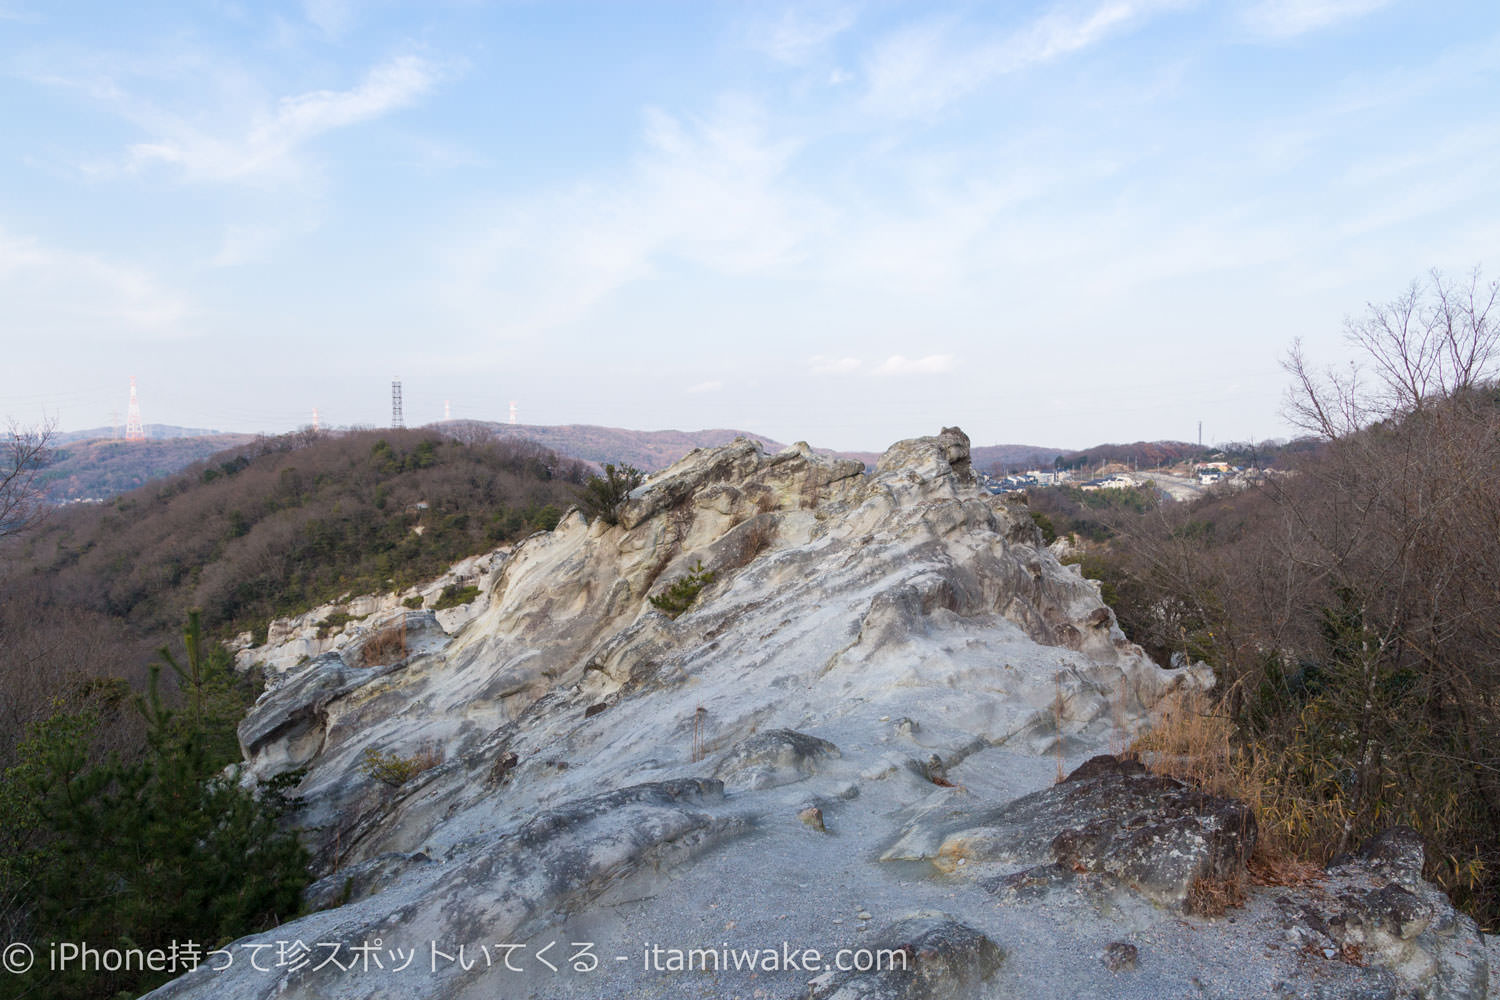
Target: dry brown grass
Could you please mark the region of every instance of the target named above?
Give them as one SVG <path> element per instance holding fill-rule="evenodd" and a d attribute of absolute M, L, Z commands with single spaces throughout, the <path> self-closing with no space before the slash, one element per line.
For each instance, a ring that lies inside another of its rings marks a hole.
<path fill-rule="evenodd" d="M 407 652 L 405 624 L 404 620 L 398 625 L 387 628 L 375 633 L 369 638 L 360 651 L 360 665 L 364 668 L 393 663 L 405 657 Z"/>
<path fill-rule="evenodd" d="M 1210 877 L 1201 877 L 1193 881 L 1189 888 L 1186 909 L 1188 913 L 1208 917 L 1222 916 L 1228 909 L 1241 907 L 1246 899 L 1247 876 L 1242 869 L 1228 878 Z"/>
<path fill-rule="evenodd" d="M 1131 743 L 1128 752 L 1137 756 L 1154 773 L 1171 777 L 1214 794 L 1238 800 L 1252 808 L 1257 820 L 1257 844 L 1244 869 L 1230 878 L 1197 879 L 1190 889 L 1186 908 L 1192 913 L 1215 917 L 1244 903 L 1248 886 L 1303 886 L 1323 881 L 1329 845 L 1343 817 L 1338 803 L 1318 802 L 1301 790 L 1277 779 L 1282 768 L 1305 765 L 1297 748 L 1285 749 L 1278 755 L 1248 740 L 1207 693 L 1196 690 L 1174 693 L 1159 706 L 1151 730 Z"/>
<path fill-rule="evenodd" d="M 706 753 L 704 741 L 704 724 L 707 713 L 706 708 L 700 705 L 696 709 L 693 717 L 691 761 L 695 763 L 703 760 Z"/>
<path fill-rule="evenodd" d="M 752 519 L 747 529 L 742 552 L 739 562 L 740 566 L 746 565 L 772 546 L 776 540 L 779 528 L 774 519 L 766 517 L 757 517 Z"/>
<path fill-rule="evenodd" d="M 1055 683 L 1055 696 L 1053 706 L 1055 742 L 1054 747 L 1056 770 L 1055 784 L 1061 784 L 1065 778 L 1065 771 L 1063 755 L 1063 718 L 1065 710 L 1064 696 L 1060 677 Z"/>
<path fill-rule="evenodd" d="M 1326 880 L 1326 874 L 1322 866 L 1286 856 L 1273 858 L 1258 851 L 1247 864 L 1247 870 L 1250 881 L 1254 884 L 1264 886 L 1281 886 L 1286 887 L 1311 885 Z"/>
<path fill-rule="evenodd" d="M 1205 692 L 1195 689 L 1172 694 L 1159 706 L 1151 729 L 1132 743 L 1130 748 L 1152 772 L 1171 777 L 1217 795 L 1235 799 L 1247 804 L 1256 816 L 1258 833 L 1252 865 L 1257 880 L 1299 877 L 1309 845 L 1303 805 L 1278 785 L 1270 754 L 1242 738 L 1236 727 Z M 1214 906 L 1212 897 L 1235 894 L 1214 884 L 1202 888 L 1205 905 Z"/>
<path fill-rule="evenodd" d="M 747 487 L 747 492 L 755 490 L 754 502 L 757 512 L 763 514 L 777 510 L 779 505 L 775 492 L 768 487 L 758 485 Z"/>
<path fill-rule="evenodd" d="M 1248 797 L 1259 793 L 1237 762 L 1233 747 L 1234 725 L 1220 713 L 1207 694 L 1195 689 L 1171 694 L 1159 705 L 1150 731 L 1135 740 L 1130 747 L 1154 773 L 1166 775 L 1215 793 L 1241 799 L 1254 807 L 1257 803 Z"/>
<path fill-rule="evenodd" d="M 1296 886 L 1323 881 L 1323 868 L 1355 822 L 1347 795 L 1342 794 L 1340 761 L 1320 752 L 1311 731 L 1319 724 L 1317 705 L 1308 706 L 1296 731 L 1285 742 L 1271 745 L 1257 743 L 1238 730 L 1206 693 L 1194 692 L 1176 695 L 1160 710 L 1153 729 L 1131 745 L 1152 771 L 1194 784 L 1214 793 L 1235 798 L 1249 805 L 1257 816 L 1257 847 L 1247 866 L 1250 881 L 1257 885 Z M 1428 864 L 1427 875 L 1449 892 L 1476 884 L 1478 862 L 1442 858 Z M 1396 813 L 1385 819 L 1387 826 L 1401 821 L 1425 832 L 1442 826 L 1459 808 L 1451 796 L 1433 794 L 1428 815 Z"/>

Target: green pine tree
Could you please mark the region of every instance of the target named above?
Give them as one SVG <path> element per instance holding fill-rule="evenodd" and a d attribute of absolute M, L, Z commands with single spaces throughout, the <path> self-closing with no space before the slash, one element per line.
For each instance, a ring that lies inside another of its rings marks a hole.
<path fill-rule="evenodd" d="M 97 711 L 60 712 L 31 730 L 17 765 L 7 771 L 0 811 L 24 825 L 12 833 L 17 851 L 0 871 L 1 882 L 19 901 L 10 914 L 40 956 L 53 941 L 87 941 L 118 947 L 163 948 L 188 939 L 210 947 L 268 926 L 296 911 L 307 877 L 305 852 L 292 834 L 279 829 L 279 797 L 241 788 L 237 769 L 223 766 L 237 755 L 233 725 L 239 713 L 233 697 L 234 679 L 222 651 L 205 652 L 196 612 L 185 629 L 186 663 L 162 649 L 162 663 L 152 665 L 147 692 L 135 701 L 146 727 L 146 750 L 138 759 L 93 759 L 90 740 L 98 722 Z M 38 971 L 0 985 L 9 995 L 88 1000 L 145 992 L 168 977 L 147 972 L 58 975 Z M 167 706 L 159 687 L 163 665 L 176 674 L 185 704 L 180 709 Z"/>

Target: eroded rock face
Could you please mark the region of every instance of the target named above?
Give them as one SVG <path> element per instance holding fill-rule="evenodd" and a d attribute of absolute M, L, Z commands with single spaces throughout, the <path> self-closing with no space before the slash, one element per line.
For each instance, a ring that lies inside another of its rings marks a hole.
<path fill-rule="evenodd" d="M 410 847 L 431 829 L 430 807 L 377 801 L 358 766 L 364 748 L 408 754 L 436 746 L 456 767 L 443 792 L 423 787 L 423 802 L 441 794 L 448 810 L 469 796 L 456 782 L 473 758 L 492 765 L 502 741 L 519 762 L 509 781 L 528 785 L 528 774 L 562 775 L 547 760 L 606 751 L 633 778 L 650 781 L 680 764 L 696 739 L 715 754 L 763 730 L 845 715 L 862 705 L 928 700 L 973 742 L 1025 741 L 1045 750 L 1070 737 L 1141 726 L 1148 706 L 1176 684 L 1203 682 L 1201 676 L 1161 671 L 1125 639 L 1092 588 L 1041 549 L 1031 520 L 974 488 L 967 467 L 967 437 L 957 430 L 893 445 L 872 477 L 856 463 L 819 457 L 803 444 L 771 456 L 747 440 L 692 454 L 639 489 L 614 528 L 569 513 L 554 532 L 530 537 L 495 568 L 485 610 L 451 640 L 364 675 L 352 675 L 366 639 L 350 643 L 338 667 L 325 656 L 287 674 L 247 719 L 244 746 L 254 778 L 309 763 L 306 822 L 319 858 L 355 860 Z M 685 614 L 670 620 L 646 600 L 699 565 L 714 580 Z"/>
<path fill-rule="evenodd" d="M 883 929 L 870 945 L 871 961 L 882 965 L 882 955 L 890 958 L 889 967 L 828 973 L 811 981 L 803 1000 L 958 1000 L 979 995 L 984 984 L 993 978 L 1004 960 L 1004 951 L 984 934 L 944 913 L 923 913 L 910 916 Z"/>
<path fill-rule="evenodd" d="M 1333 864 L 1317 893 L 1283 894 L 1277 898 L 1287 939 L 1311 960 L 1361 962 L 1380 971 L 1392 997 L 1445 997 L 1486 1000 L 1490 976 L 1483 937 L 1472 920 L 1454 909 L 1447 897 L 1421 878 L 1425 856 L 1419 836 L 1408 827 L 1395 827 L 1365 843 L 1357 854 Z"/>
<path fill-rule="evenodd" d="M 401 592 L 348 597 L 318 607 L 293 617 L 276 619 L 269 623 L 264 645 L 254 646 L 252 632 L 243 633 L 231 644 L 237 669 L 243 672 L 257 666 L 269 685 L 276 686 L 286 675 L 298 673 L 310 661 L 332 651 L 348 655 L 350 647 L 393 623 L 407 610 L 433 607 L 447 587 L 474 586 L 479 595 L 471 601 L 428 613 L 444 633 L 453 633 L 486 608 L 493 578 L 508 556 L 511 548 L 505 545 L 491 552 L 461 560 L 436 579 Z"/>
<path fill-rule="evenodd" d="M 1199 881 L 1231 881 L 1241 878 L 1257 838 L 1254 816 L 1244 804 L 1202 792 L 1169 778 L 1149 774 L 1137 761 L 1102 754 L 1087 761 L 1058 784 L 1000 806 L 959 815 L 931 813 L 918 819 L 882 857 L 886 860 L 929 860 L 942 871 L 979 875 L 999 865 L 1025 869 L 991 884 L 999 890 L 1034 885 L 1074 872 L 1104 873 L 1156 903 L 1185 910 Z"/>
<path fill-rule="evenodd" d="M 825 761 L 839 755 L 836 747 L 830 742 L 788 729 L 773 729 L 753 736 L 734 747 L 717 765 L 714 775 L 724 780 L 726 787 L 760 789 L 799 780 L 817 772 Z"/>
<path fill-rule="evenodd" d="M 689 780 L 646 784 L 613 791 L 544 812 L 511 834 L 478 845 L 437 865 L 424 855 L 377 858 L 346 873 L 349 890 L 334 889 L 338 875 L 315 885 L 309 900 L 339 903 L 328 919 L 317 920 L 321 941 L 403 943 L 400 952 L 375 950 L 383 961 L 352 976 L 344 963 L 295 963 L 272 969 L 262 962 L 259 976 L 238 977 L 235 995 L 248 997 L 368 995 L 396 995 L 395 983 L 379 974 L 388 971 L 384 960 L 426 943 L 420 996 L 460 996 L 476 967 L 502 973 L 493 958 L 504 944 L 519 941 L 558 916 L 587 906 L 615 881 L 639 866 L 679 865 L 744 829 L 744 821 L 732 816 L 717 816 L 697 808 L 723 796 L 717 782 Z M 151 994 L 160 998 L 218 995 L 220 977 L 207 965 Z M 288 938 L 271 932 L 246 941 L 273 949 Z"/>
<path fill-rule="evenodd" d="M 1205 882 L 1232 883 L 1242 879 L 1258 835 L 1254 815 L 1243 803 L 1202 792 L 1172 779 L 1148 775 L 1138 762 L 1103 755 L 1086 763 L 1064 780 L 1055 799 L 1056 814 L 1067 825 L 1050 843 L 1053 863 L 1063 868 L 1108 873 L 1157 903 L 1191 909 L 1194 888 Z"/>
<path fill-rule="evenodd" d="M 187 975 L 157 995 L 242 1000 L 277 997 L 582 998 L 742 996 L 1102 996 L 1127 976 L 1141 996 L 1180 995 L 1195 976 L 1203 997 L 1282 996 L 1307 959 L 1282 941 L 1281 910 L 1257 897 L 1238 926 L 1204 921 L 1182 948 L 1180 887 L 1243 856 L 1253 835 L 1233 808 L 1118 766 L 1093 765 L 1051 789 L 1056 758 L 1075 764 L 1132 738 L 1165 693 L 1209 682 L 1203 670 L 1163 671 L 1126 640 L 1094 587 L 1047 551 L 1029 517 L 974 486 L 961 430 L 895 444 L 872 473 L 797 446 L 772 456 L 746 441 L 695 453 L 640 487 L 613 527 L 571 511 L 556 528 L 491 559 L 480 612 L 460 627 L 437 616 L 396 659 L 367 666 L 352 634 L 337 651 L 288 667 L 240 728 L 251 779 L 305 766 L 297 816 L 322 878 L 307 897 L 318 910 L 239 945 L 382 942 L 381 969 L 236 966 Z M 889 940 L 920 958 L 915 976 L 868 978 L 856 969 L 721 968 L 690 974 L 653 965 L 651 950 L 816 948 L 826 955 Z M 699 565 L 714 577 L 682 615 L 667 617 L 647 600 Z M 1252 922 L 1267 951 L 1242 968 L 1207 962 L 1199 950 L 1216 940 L 1236 955 Z M 425 763 L 396 788 L 376 780 L 361 763 L 367 750 Z M 1080 891 L 999 892 L 994 882 L 1041 868 Z M 1399 937 L 1422 919 L 1381 896 L 1374 908 Z M 1134 971 L 1112 971 L 1096 958 L 1113 942 L 1139 949 Z M 556 961 L 577 942 L 589 943 L 598 966 L 585 972 Z M 1337 963 L 1319 982 L 1354 989 L 1353 966 Z M 389 950 L 421 957 L 394 975 Z"/>

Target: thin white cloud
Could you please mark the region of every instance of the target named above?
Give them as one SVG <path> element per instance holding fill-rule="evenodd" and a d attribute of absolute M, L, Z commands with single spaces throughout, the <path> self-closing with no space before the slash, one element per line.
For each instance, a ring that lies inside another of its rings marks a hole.
<path fill-rule="evenodd" d="M 220 247 L 210 261 L 211 267 L 234 267 L 259 258 L 281 241 L 283 234 L 277 227 L 253 224 L 237 224 L 226 227 Z"/>
<path fill-rule="evenodd" d="M 809 371 L 814 374 L 848 374 L 861 369 L 862 363 L 859 359 L 851 357 L 834 358 L 816 355 L 809 359 Z"/>
<path fill-rule="evenodd" d="M 1277 38 L 1289 38 L 1364 16 L 1390 4 L 1393 0 L 1260 0 L 1243 11 L 1244 20 L 1256 33 Z"/>
<path fill-rule="evenodd" d="M 353 0 L 303 0 L 303 8 L 306 19 L 331 38 L 336 38 L 344 34 L 352 24 L 354 12 Z"/>
<path fill-rule="evenodd" d="M 871 373 L 880 376 L 895 376 L 941 374 L 952 371 L 954 357 L 949 354 L 930 355 L 913 359 L 898 354 L 890 356 Z"/>
<path fill-rule="evenodd" d="M 750 29 L 748 42 L 751 48 L 761 52 L 778 62 L 788 65 L 804 65 L 813 59 L 828 43 L 851 27 L 856 19 L 854 10 L 847 6 L 817 8 L 806 5 L 796 8 L 787 8 L 776 20 L 764 22 Z"/>
<path fill-rule="evenodd" d="M 723 385 L 722 381 L 716 380 L 710 380 L 689 387 L 686 391 L 691 394 L 699 394 L 716 392 L 722 389 Z"/>
<path fill-rule="evenodd" d="M 122 329 L 141 336 L 171 337 L 179 335 L 192 310 L 185 297 L 165 287 L 156 277 L 136 266 L 118 263 L 98 255 L 44 247 L 32 239 L 14 236 L 0 228 L 0 327 L 11 330 L 44 329 L 56 332 L 62 329 L 104 338 Z"/>
<path fill-rule="evenodd" d="M 975 275 L 994 273 L 982 250 L 987 241 L 1010 245 L 1008 227 L 1021 207 L 1094 168 L 1073 164 L 1050 169 L 1016 164 L 1007 152 L 970 171 L 943 158 L 890 161 L 899 189 L 876 192 L 857 184 L 835 189 L 803 183 L 797 174 L 800 139 L 772 129 L 759 104 L 728 96 L 703 117 L 647 112 L 641 151 L 626 169 L 596 172 L 566 188 L 529 193 L 472 211 L 453 227 L 476 227 L 450 244 L 436 268 L 434 294 L 473 335 L 532 336 L 564 325 L 584 322 L 616 290 L 654 279 L 681 281 L 685 272 L 784 280 L 883 295 L 905 290 L 959 299 Z M 858 359 L 832 356 L 808 361 L 811 375 L 870 371 Z"/>
<path fill-rule="evenodd" d="M 295 219 L 249 223 L 235 223 L 225 227 L 219 248 L 209 261 L 209 267 L 220 268 L 234 267 L 263 259 L 279 246 L 297 237 L 311 233 L 318 229 L 322 220 L 318 213 L 314 212 Z"/>
<path fill-rule="evenodd" d="M 650 110 L 645 117 L 644 149 L 627 171 L 563 190 L 520 198 L 501 206 L 482 235 L 453 249 L 442 297 L 493 330 L 494 316 L 505 316 L 505 329 L 532 333 L 577 319 L 615 290 L 666 268 L 683 266 L 731 276 L 792 272 L 803 262 L 803 242 L 821 214 L 818 206 L 785 188 L 785 176 L 797 144 L 769 136 L 759 107 L 741 100 L 726 99 L 706 118 L 690 119 Z"/>
<path fill-rule="evenodd" d="M 223 182 L 283 176 L 300 170 L 295 156 L 299 148 L 320 134 L 357 124 L 414 104 L 433 87 L 437 79 L 437 69 L 428 61 L 416 56 L 400 56 L 373 68 L 359 85 L 346 91 L 320 90 L 281 99 L 271 111 L 258 113 L 244 133 L 223 137 L 178 120 L 170 135 L 130 147 L 131 162 L 138 166 L 160 163 L 178 167 L 191 179 Z"/>
<path fill-rule="evenodd" d="M 1104 0 L 1085 10 L 1059 7 L 1008 34 L 976 39 L 956 18 L 933 20 L 894 32 L 876 45 L 865 65 L 868 88 L 864 102 L 868 112 L 905 118 L 933 113 L 983 87 L 993 79 L 1087 49 L 1163 10 L 1180 8 L 1192 0 Z"/>

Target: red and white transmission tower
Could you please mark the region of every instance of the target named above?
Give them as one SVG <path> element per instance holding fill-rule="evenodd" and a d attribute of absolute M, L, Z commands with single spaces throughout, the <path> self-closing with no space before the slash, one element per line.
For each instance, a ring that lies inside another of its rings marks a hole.
<path fill-rule="evenodd" d="M 130 441 L 145 441 L 145 436 L 137 394 L 136 380 L 133 375 L 130 379 L 130 393 L 125 432 L 125 440 Z"/>

